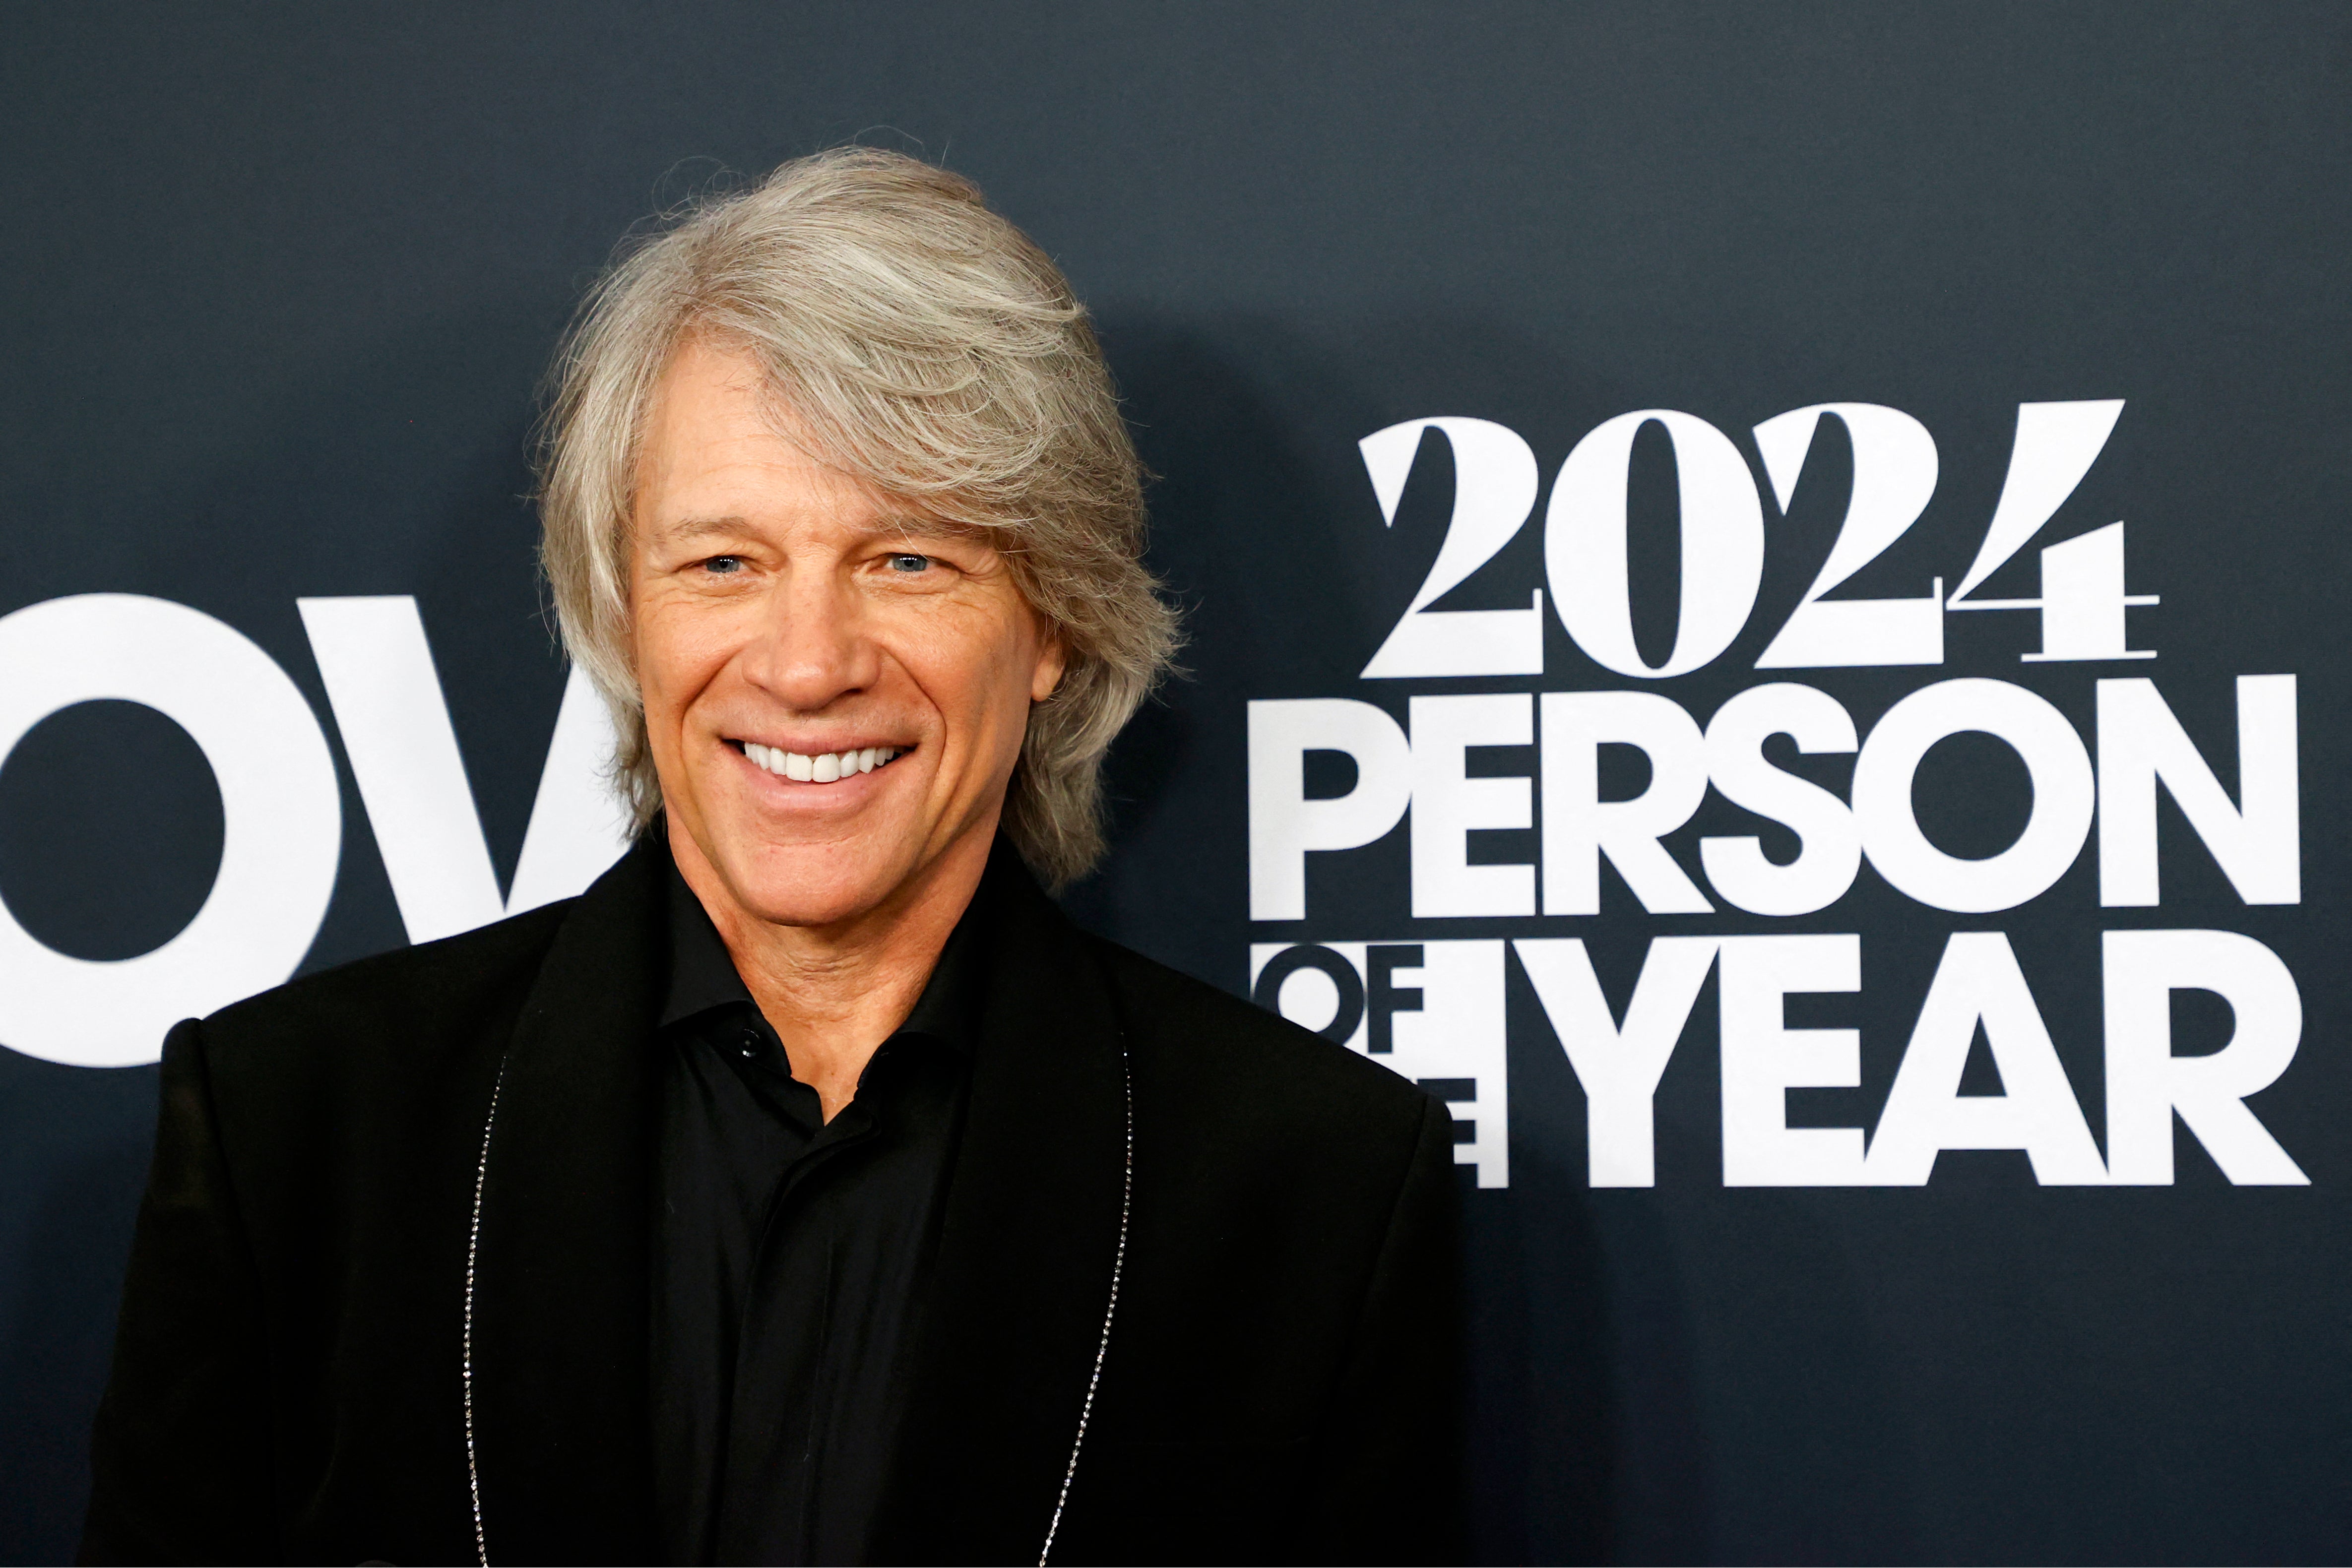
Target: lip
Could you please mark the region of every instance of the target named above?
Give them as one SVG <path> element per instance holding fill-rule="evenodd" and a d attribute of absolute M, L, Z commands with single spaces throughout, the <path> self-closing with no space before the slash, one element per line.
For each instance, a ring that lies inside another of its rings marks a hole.
<path fill-rule="evenodd" d="M 815 744 L 773 739 L 760 736 L 736 735 L 723 737 L 723 743 L 740 754 L 746 744 L 754 744 L 810 756 L 888 747 L 903 751 L 913 749 L 916 743 L 883 736 L 847 736 Z"/>

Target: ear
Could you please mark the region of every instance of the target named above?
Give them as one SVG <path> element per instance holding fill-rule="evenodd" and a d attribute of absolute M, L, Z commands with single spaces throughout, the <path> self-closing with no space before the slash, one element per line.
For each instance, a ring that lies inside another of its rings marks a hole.
<path fill-rule="evenodd" d="M 1032 703 L 1041 703 L 1053 695 L 1059 686 L 1066 672 L 1067 659 L 1061 639 L 1057 634 L 1048 633 L 1042 641 L 1033 672 L 1031 685 Z"/>

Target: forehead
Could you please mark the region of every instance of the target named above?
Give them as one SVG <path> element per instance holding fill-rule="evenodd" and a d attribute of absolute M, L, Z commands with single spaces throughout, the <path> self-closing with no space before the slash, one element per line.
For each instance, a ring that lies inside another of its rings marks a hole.
<path fill-rule="evenodd" d="M 896 500 L 816 458 L 796 435 L 790 411 L 778 402 L 757 360 L 742 351 L 690 340 L 668 366 L 648 406 L 635 485 L 635 531 L 643 542 L 672 542 L 722 534 L 821 531 L 857 537 L 871 535 L 932 539 L 966 537 L 976 532 Z"/>
<path fill-rule="evenodd" d="M 675 358 L 656 387 L 647 410 L 636 475 L 638 508 L 645 520 L 658 524 L 677 518 L 680 509 L 708 515 L 714 503 L 749 516 L 815 507 L 829 514 L 881 512 L 886 503 L 847 476 L 816 460 L 793 433 L 791 420 L 770 391 L 761 368 L 750 355 L 690 340 Z"/>

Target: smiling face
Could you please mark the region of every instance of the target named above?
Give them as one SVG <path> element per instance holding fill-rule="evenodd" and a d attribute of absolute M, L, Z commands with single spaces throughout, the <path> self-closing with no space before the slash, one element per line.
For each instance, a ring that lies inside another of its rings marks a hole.
<path fill-rule="evenodd" d="M 632 641 L 650 742 L 680 867 L 701 897 L 774 925 L 832 927 L 909 906 L 935 887 L 976 883 L 1023 741 L 1031 704 L 1051 694 L 1063 671 L 1063 656 L 984 536 L 923 520 L 813 458 L 782 435 L 760 368 L 750 356 L 689 341 L 668 369 L 649 413 L 638 479 L 631 552 Z"/>

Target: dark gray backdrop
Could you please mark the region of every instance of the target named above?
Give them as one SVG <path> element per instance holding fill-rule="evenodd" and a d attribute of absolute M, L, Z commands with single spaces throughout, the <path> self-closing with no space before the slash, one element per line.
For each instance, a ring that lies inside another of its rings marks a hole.
<path fill-rule="evenodd" d="M 1946 480 L 1924 522 L 1857 587 L 1905 593 L 1958 572 L 1992 503 L 2020 401 L 2128 399 L 2070 530 L 2130 517 L 2132 588 L 2167 596 L 2132 622 L 2152 675 L 2230 783 L 2231 675 L 2294 672 L 2301 684 L 2305 902 L 2246 909 L 2200 852 L 2167 852 L 2165 909 L 2102 922 L 2089 856 L 2034 905 L 1985 921 L 1928 917 L 1865 872 L 1847 903 L 1802 928 L 1866 931 L 1863 996 L 1807 1001 L 1801 1021 L 1864 1030 L 1864 1087 L 1813 1094 L 1821 1124 L 1869 1124 L 1947 931 L 1999 927 L 2016 942 L 2095 1130 L 2101 925 L 2222 925 L 2270 944 L 2300 981 L 2307 1023 L 2295 1065 L 2253 1105 L 2314 1185 L 2233 1188 L 2185 1135 L 2177 1186 L 2116 1192 L 2037 1188 L 2017 1155 L 1947 1155 L 1925 1190 L 1725 1190 L 1716 1149 L 1710 998 L 1660 1088 L 1657 1186 L 1588 1192 L 1579 1086 L 1549 1034 L 1513 1024 L 1511 1187 L 1470 1194 L 1478 1287 L 1480 1551 L 1505 1560 L 2339 1560 L 2349 1552 L 2343 1012 L 2342 646 L 2352 12 L 2300 5 L 413 5 L 382 9 L 96 5 L 16 11 L 0 37 L 0 611 L 101 589 L 191 603 L 257 640 L 328 712 L 294 604 L 300 594 L 417 596 L 500 875 L 511 873 L 563 677 L 540 614 L 521 455 L 536 378 L 571 305 L 625 228 L 714 179 L 854 137 L 907 148 L 965 171 L 1057 257 L 1097 312 L 1157 486 L 1155 559 L 1192 611 L 1192 674 L 1121 743 L 1117 857 L 1072 905 L 1099 929 L 1228 988 L 1244 985 L 1244 700 L 1325 695 L 1403 705 L 1357 673 L 1422 579 L 1444 523 L 1443 459 L 1425 454 L 1394 530 L 1382 530 L 1354 442 L 1402 418 L 1471 413 L 1525 434 L 1549 476 L 1585 430 L 1630 408 L 1687 409 L 1733 434 L 1794 406 L 1843 399 L 1904 408 L 1936 432 Z M 0 1051 L 0 1557 L 34 1562 L 68 1553 L 153 1099 L 153 1070 L 67 1068 Z M 219 802 L 198 752 L 167 720 L 118 703 L 50 719 L 0 767 L 0 896 L 47 943 L 87 957 L 128 957 L 167 938 L 202 902 L 220 845 Z M 1652 930 L 1778 928 L 1743 916 L 1648 920 L 1621 894 L 1595 923 L 1409 921 L 1402 833 L 1310 873 L 1315 904 L 1370 911 L 1270 936 L 1586 935 L 1620 1008 Z M 1843 448 L 1827 440 L 1822 480 L 1775 528 L 1759 612 L 1728 656 L 1670 693 L 1701 718 L 1736 688 L 1829 548 Z M 1956 852 L 1988 853 L 2022 820 L 2023 776 L 2000 748 L 1955 745 L 1918 806 Z M 340 883 L 310 967 L 404 940 L 349 772 Z M 1673 629 L 1672 482 L 1645 447 L 1634 478 L 1633 610 L 1654 660 Z M 2088 733 L 2089 674 L 2020 664 L 2026 617 L 1955 617 L 1948 668 L 2040 689 Z M 1818 679 L 1864 723 L 1928 674 L 1864 670 Z M 1617 686 L 1551 624 L 1544 689 Z M 1495 565 L 1511 583 L 1541 580 L 1534 526 Z M 1525 589 L 1470 586 L 1449 607 L 1526 603 Z M 1505 834 L 1482 857 L 1532 860 Z"/>

